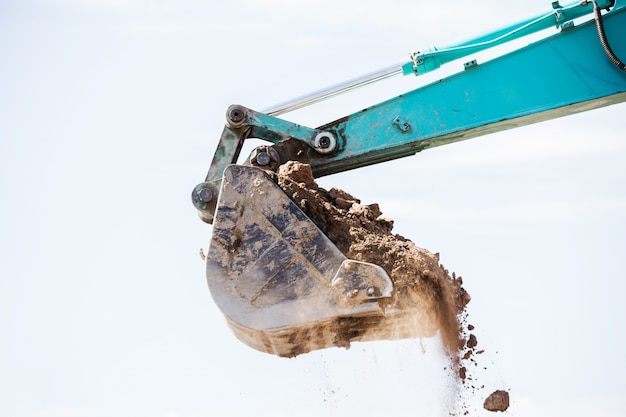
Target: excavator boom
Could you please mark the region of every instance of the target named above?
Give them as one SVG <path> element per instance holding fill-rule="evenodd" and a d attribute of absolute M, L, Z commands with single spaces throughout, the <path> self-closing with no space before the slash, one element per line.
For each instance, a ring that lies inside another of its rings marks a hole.
<path fill-rule="evenodd" d="M 388 301 L 401 291 L 379 265 L 348 259 L 277 184 L 273 172 L 290 160 L 310 165 L 314 178 L 408 156 L 430 148 L 626 101 L 626 68 L 619 57 L 626 57 L 626 8 L 608 0 L 579 2 L 564 8 L 554 1 L 551 12 L 457 46 L 415 54 L 398 70 L 389 68 L 309 96 L 259 112 L 237 105 L 228 108 L 225 127 L 205 181 L 194 188 L 191 198 L 203 221 L 214 224 L 207 259 L 207 278 L 211 294 L 238 338 L 255 349 L 287 357 L 326 347 L 348 345 L 352 341 L 413 337 L 430 333 L 434 330 L 401 325 L 411 311 L 411 305 L 398 310 Z M 313 129 L 276 117 L 285 112 L 396 73 L 424 73 L 452 60 L 546 27 L 547 22 L 559 29 L 558 33 L 484 63 L 468 60 L 462 72 Z M 245 140 L 252 137 L 268 142 L 254 150 L 245 165 L 235 165 Z M 572 19 L 594 12 L 594 19 L 575 26 Z"/>

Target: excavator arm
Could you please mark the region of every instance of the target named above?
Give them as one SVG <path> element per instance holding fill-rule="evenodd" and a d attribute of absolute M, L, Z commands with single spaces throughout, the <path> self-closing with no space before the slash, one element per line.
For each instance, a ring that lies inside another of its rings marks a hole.
<path fill-rule="evenodd" d="M 284 357 L 331 346 L 344 346 L 355 340 L 372 340 L 415 336 L 408 327 L 392 335 L 386 330 L 401 323 L 406 312 L 387 309 L 383 300 L 391 295 L 395 286 L 381 266 L 347 259 L 268 175 L 290 160 L 310 165 L 314 178 L 411 155 L 426 149 L 626 101 L 626 67 L 618 57 L 626 57 L 626 8 L 610 0 L 582 1 L 566 7 L 554 1 L 550 12 L 455 46 L 411 54 L 408 61 L 260 112 L 238 105 L 228 107 L 225 126 L 207 176 L 192 192 L 192 200 L 203 221 L 214 224 L 207 259 L 207 278 L 212 295 L 237 337 L 249 346 Z M 316 128 L 310 128 L 281 119 L 278 115 L 399 73 L 421 75 L 448 62 L 549 27 L 557 27 L 558 33 L 481 64 L 470 59 L 459 73 Z M 245 139 L 262 139 L 268 143 L 255 148 L 245 165 L 236 165 Z M 573 20 L 593 12 L 595 18 L 574 26 Z"/>

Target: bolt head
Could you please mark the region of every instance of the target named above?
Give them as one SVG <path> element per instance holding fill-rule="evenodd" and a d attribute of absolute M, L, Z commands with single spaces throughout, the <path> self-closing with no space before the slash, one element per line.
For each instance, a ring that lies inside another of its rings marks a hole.
<path fill-rule="evenodd" d="M 237 108 L 234 108 L 229 111 L 229 118 L 232 122 L 237 123 L 242 121 L 244 117 L 244 113 L 241 109 Z"/>
<path fill-rule="evenodd" d="M 367 296 L 370 297 L 380 297 L 381 295 L 381 293 L 377 286 L 371 286 L 367 288 Z"/>
<path fill-rule="evenodd" d="M 334 151 L 337 145 L 337 141 L 334 135 L 330 132 L 319 132 L 314 139 L 313 144 L 317 152 L 324 154 L 328 154 Z"/>
<path fill-rule="evenodd" d="M 328 136 L 323 136 L 319 138 L 319 144 L 320 148 L 325 149 L 326 149 L 330 146 L 331 142 L 331 141 Z"/>
<path fill-rule="evenodd" d="M 202 189 L 198 191 L 198 197 L 201 202 L 206 203 L 210 202 L 213 198 L 213 193 L 210 189 L 206 188 L 202 188 Z"/>
<path fill-rule="evenodd" d="M 258 147 L 253 150 L 250 156 L 250 160 L 251 164 L 256 166 L 265 167 L 262 169 L 269 169 L 274 170 L 278 167 L 279 161 L 279 156 L 276 150 L 269 146 L 262 145 Z"/>
<path fill-rule="evenodd" d="M 264 166 L 269 164 L 271 162 L 271 158 L 269 154 L 266 152 L 259 152 L 256 156 L 256 160 L 258 165 Z"/>

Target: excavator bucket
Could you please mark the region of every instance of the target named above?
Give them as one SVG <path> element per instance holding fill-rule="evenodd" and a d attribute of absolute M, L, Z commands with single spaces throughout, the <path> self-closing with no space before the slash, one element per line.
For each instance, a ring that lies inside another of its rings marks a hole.
<path fill-rule="evenodd" d="M 392 317 L 397 320 L 403 313 L 396 311 L 387 311 L 385 300 L 392 296 L 393 284 L 386 272 L 379 265 L 347 259 L 336 247 L 263 170 L 252 166 L 230 165 L 225 169 L 206 263 L 208 284 L 213 297 L 237 337 L 247 345 L 261 351 L 287 357 L 291 357 L 314 350 L 335 346 L 349 347 L 351 341 L 389 339 L 414 336 L 416 331 L 410 326 L 403 330 L 389 324 Z"/>

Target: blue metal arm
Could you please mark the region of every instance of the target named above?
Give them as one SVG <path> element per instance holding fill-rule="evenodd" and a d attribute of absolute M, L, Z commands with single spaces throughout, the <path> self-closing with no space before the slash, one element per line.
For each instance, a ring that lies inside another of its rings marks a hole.
<path fill-rule="evenodd" d="M 419 52 L 411 54 L 411 61 L 402 66 L 402 70 L 405 75 L 410 74 L 420 75 L 438 69 L 441 65 L 455 60 L 505 43 L 552 27 L 563 28 L 575 19 L 593 12 L 594 5 L 590 2 L 583 1 L 566 6 L 561 6 L 557 0 L 552 5 L 552 11 L 510 26 L 489 34 L 456 45 L 443 48 L 435 48 L 424 53 Z M 607 9 L 614 6 L 615 0 L 596 0 L 598 9 Z"/>
<path fill-rule="evenodd" d="M 357 88 L 400 74 L 406 75 L 413 74 L 418 76 L 437 69 L 444 64 L 469 55 L 489 49 L 551 27 L 562 29 L 571 25 L 573 20 L 590 13 L 594 8 L 594 1 L 585 0 L 566 6 L 561 6 L 557 0 L 552 3 L 552 10 L 537 16 L 480 37 L 452 46 L 431 48 L 426 52 L 414 52 L 409 55 L 410 59 L 398 64 L 386 67 L 312 93 L 297 97 L 291 100 L 280 103 L 263 110 L 266 114 L 276 116 L 289 112 L 350 91 Z M 615 0 L 595 0 L 595 7 L 599 10 L 608 10 L 615 5 Z"/>
<path fill-rule="evenodd" d="M 626 72 L 610 59 L 598 38 L 593 20 L 576 27 L 569 25 L 559 33 L 485 63 L 466 65 L 465 71 L 368 108 L 315 129 L 308 128 L 239 106 L 232 106 L 227 114 L 227 124 L 206 179 L 193 190 L 192 199 L 203 220 L 211 223 L 223 171 L 228 164 L 235 163 L 244 139 L 253 137 L 267 140 L 274 145 L 259 148 L 249 163 L 270 168 L 292 159 L 310 164 L 316 177 L 335 173 L 411 155 L 422 150 L 479 136 L 626 101 Z M 611 42 L 612 53 L 618 57 L 626 57 L 626 7 L 621 6 L 604 15 L 603 31 Z M 566 20 L 588 7 L 590 3 L 582 2 L 578 7 L 566 8 L 554 7 L 564 13 L 570 13 Z M 516 29 L 508 28 L 495 34 L 496 39 Z M 460 45 L 461 49 L 471 48 L 475 40 Z M 518 26 L 523 28 L 536 21 L 532 19 Z M 480 37 L 478 43 L 487 43 L 487 37 Z"/>

